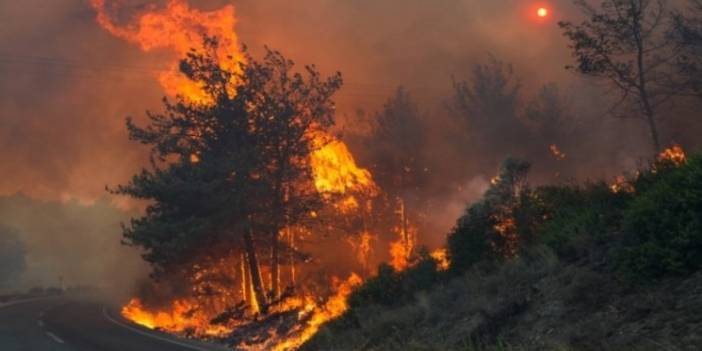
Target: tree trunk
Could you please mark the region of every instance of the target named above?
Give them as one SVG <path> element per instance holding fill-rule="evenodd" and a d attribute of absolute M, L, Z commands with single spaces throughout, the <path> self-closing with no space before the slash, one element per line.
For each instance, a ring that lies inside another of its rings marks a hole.
<path fill-rule="evenodd" d="M 295 243 L 294 239 L 295 233 L 293 229 L 288 229 L 289 237 L 289 245 L 290 251 L 289 255 L 290 275 L 290 285 L 294 287 L 296 283 L 295 260 L 294 256 L 295 248 Z"/>
<path fill-rule="evenodd" d="M 242 300 L 249 302 L 250 300 L 249 292 L 250 292 L 247 276 L 248 275 L 246 265 L 245 258 L 246 260 L 246 256 L 243 252 L 240 257 L 240 267 Z"/>
<path fill-rule="evenodd" d="M 280 275 L 279 263 L 279 232 L 277 228 L 272 229 L 271 238 L 271 296 L 275 300 L 279 295 L 280 287 L 280 283 L 279 279 Z"/>
<path fill-rule="evenodd" d="M 266 314 L 268 306 L 263 286 L 259 264 L 257 258 L 251 228 L 249 231 L 245 232 L 243 236 L 247 259 L 248 259 L 248 263 L 250 275 L 250 279 L 254 292 L 252 298 L 259 307 L 259 309 L 262 314 Z"/>
<path fill-rule="evenodd" d="M 634 33 L 637 49 L 638 90 L 644 112 L 649 129 L 650 135 L 652 139 L 652 145 L 654 149 L 653 157 L 655 158 L 661 150 L 659 136 L 655 118 L 655 112 L 650 100 L 649 92 L 647 88 L 647 84 L 646 69 L 644 59 L 644 54 L 645 50 L 641 30 L 641 20 L 640 15 L 635 15 L 634 20 Z"/>

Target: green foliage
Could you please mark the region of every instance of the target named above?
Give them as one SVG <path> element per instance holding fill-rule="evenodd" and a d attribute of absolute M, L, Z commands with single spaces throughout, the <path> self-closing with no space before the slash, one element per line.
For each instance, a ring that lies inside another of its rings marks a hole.
<path fill-rule="evenodd" d="M 201 84 L 213 103 L 193 102 L 179 96 L 174 103 L 165 99 L 165 112 L 148 115 L 150 121 L 143 127 L 127 121 L 130 138 L 150 147 L 152 152 L 152 166 L 135 175 L 128 184 L 112 189 L 114 193 L 150 201 L 145 216 L 133 220 L 124 229 L 124 242 L 143 248 L 145 257 L 158 271 L 177 268 L 203 251 L 205 256 L 216 258 L 242 249 L 242 239 L 253 233 L 270 236 L 286 224 L 295 224 L 322 205 L 319 194 L 313 191 L 311 165 L 305 161 L 316 146 L 308 134 L 312 129 L 325 130 L 333 124 L 334 105 L 331 96 L 340 88 L 341 78 L 338 73 L 325 80 L 311 65 L 301 73 L 294 72 L 294 64 L 277 52 L 268 50 L 263 60 L 259 61 L 247 55 L 245 64 L 232 63 L 232 69 L 225 69 L 216 54 L 217 42 L 207 39 L 204 52 L 191 52 L 181 64 L 181 70 L 190 79 Z M 278 245 L 276 237 L 265 243 L 276 249 Z"/>
<path fill-rule="evenodd" d="M 576 259 L 587 246 L 586 243 L 596 243 L 608 240 L 608 234 L 617 230 L 620 225 L 622 212 L 632 195 L 622 192 L 614 193 L 605 182 L 589 183 L 582 187 L 576 186 L 551 186 L 539 188 L 537 192 L 543 203 L 548 217 L 541 229 L 539 235 L 542 242 L 551 248 L 561 259 Z"/>
<path fill-rule="evenodd" d="M 400 272 L 395 271 L 392 267 L 384 263 L 379 266 L 377 275 L 369 279 L 361 286 L 352 293 L 348 301 L 351 308 L 356 308 L 373 304 L 388 306 L 394 306 L 405 303 L 414 298 L 415 294 L 420 291 L 430 289 L 440 279 L 440 274 L 437 270 L 437 262 L 431 257 L 425 249 L 422 249 L 419 258 L 412 267 Z"/>
<path fill-rule="evenodd" d="M 529 163 L 514 159 L 507 159 L 503 164 L 500 174 L 486 192 L 483 199 L 468 208 L 448 238 L 448 251 L 451 264 L 450 270 L 455 273 L 462 273 L 479 261 L 497 259 L 514 256 L 521 246 L 525 245 L 534 240 L 537 224 L 540 217 L 541 207 L 527 183 L 527 175 L 530 167 Z M 509 228 L 503 233 L 496 227 L 506 221 L 513 221 L 514 226 Z"/>
<path fill-rule="evenodd" d="M 625 238 L 624 247 L 618 255 L 620 268 L 628 277 L 644 281 L 660 278 L 667 275 L 688 274 L 702 268 L 702 158 L 697 156 L 690 159 L 686 165 L 661 171 L 657 168 L 651 171 L 654 175 L 643 175 L 647 179 L 656 176 L 657 180 L 647 190 L 636 197 L 624 214 L 623 225 Z M 654 174 L 663 172 L 660 176 Z"/>

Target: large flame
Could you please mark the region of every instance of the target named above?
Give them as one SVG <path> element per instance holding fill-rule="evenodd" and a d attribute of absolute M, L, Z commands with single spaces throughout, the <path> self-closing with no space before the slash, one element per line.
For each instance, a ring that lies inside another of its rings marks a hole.
<path fill-rule="evenodd" d="M 236 72 L 245 60 L 234 27 L 237 21 L 232 4 L 210 12 L 191 8 L 185 0 L 169 0 L 164 7 L 149 5 L 139 10 L 127 22 L 117 21 L 119 10 L 124 7 L 123 0 L 89 0 L 96 12 L 99 24 L 113 35 L 139 46 L 143 51 L 164 50 L 174 55 L 166 68 L 156 76 L 168 96 L 180 96 L 190 102 L 205 104 L 213 103 L 212 98 L 205 92 L 201 83 L 192 81 L 180 72 L 179 64 L 191 51 L 200 52 L 205 51 L 203 37 L 217 40 L 216 56 L 222 69 Z M 222 312 L 243 300 L 251 304 L 250 311 L 257 314 L 250 278 L 246 276 L 244 258 L 236 255 L 206 269 L 202 269 L 191 278 L 195 291 L 200 275 L 216 273 L 241 280 L 241 284 L 230 284 L 219 287 L 216 294 L 178 298 L 157 308 L 144 305 L 142 300 L 135 298 L 122 308 L 122 316 L 148 328 L 197 337 L 227 337 L 238 327 L 240 322 L 212 323 Z M 312 171 L 315 190 L 330 202 L 330 206 L 341 214 L 347 214 L 370 208 L 370 202 L 365 198 L 378 195 L 378 189 L 369 171 L 358 166 L 351 152 L 345 143 L 325 131 L 315 129 L 307 131 L 313 148 L 309 160 Z M 363 282 L 354 272 L 347 280 L 334 279 L 332 296 L 325 298 L 305 294 L 287 299 L 272 307 L 273 312 L 300 311 L 298 324 L 286 335 L 271 334 L 261 350 L 294 350 L 315 334 L 322 324 L 343 314 L 348 308 L 346 300 L 354 288 Z M 367 269 L 374 234 L 365 229 L 352 244 L 359 262 Z M 415 236 L 406 228 L 397 232 L 403 239 L 401 250 L 397 255 L 396 269 L 403 269 L 409 266 L 409 258 L 415 243 Z M 436 252 L 431 255 L 441 262 L 445 262 L 445 253 Z M 291 283 L 295 284 L 295 267 L 292 263 L 290 273 Z M 192 164 L 200 161 L 199 155 L 194 154 L 189 157 Z M 258 349 L 262 345 L 254 346 L 238 345 L 245 349 Z M 291 234 L 290 246 L 295 247 Z M 232 80 L 231 84 L 234 88 L 238 82 Z M 314 211 L 310 216 L 318 217 Z"/>
<path fill-rule="evenodd" d="M 151 310 L 144 307 L 142 301 L 137 298 L 132 298 L 129 303 L 122 308 L 121 313 L 124 317 L 138 324 L 151 329 L 157 329 L 173 333 L 189 333 L 193 332 L 209 336 L 222 336 L 227 334 L 231 330 L 224 326 L 214 325 L 210 323 L 211 317 L 200 311 L 198 305 L 186 299 L 180 299 L 173 301 L 170 305 L 161 310 Z"/>
<path fill-rule="evenodd" d="M 324 323 L 340 316 L 348 309 L 347 297 L 352 293 L 353 289 L 362 283 L 362 279 L 357 274 L 351 274 L 348 279 L 336 284 L 336 293 L 322 306 L 313 310 L 312 315 L 306 323 L 300 327 L 295 337 L 286 338 L 269 349 L 275 351 L 295 350 L 313 336 Z"/>
<path fill-rule="evenodd" d="M 174 96 L 179 95 L 193 102 L 209 103 L 212 99 L 204 92 L 201 83 L 191 81 L 180 72 L 179 63 L 191 50 L 200 51 L 204 50 L 204 37 L 217 40 L 217 57 L 222 68 L 236 71 L 240 62 L 244 60 L 240 48 L 240 44 L 234 28 L 236 21 L 233 5 L 228 5 L 214 11 L 202 11 L 192 8 L 183 0 L 170 0 L 165 8 L 158 8 L 149 5 L 125 25 L 115 24 L 110 12 L 116 11 L 122 6 L 121 1 L 113 1 L 108 5 L 105 0 L 90 0 L 92 6 L 97 12 L 97 18 L 100 25 L 115 36 L 137 45 L 145 51 L 160 49 L 167 49 L 175 53 L 175 57 L 166 70 L 158 74 L 158 80 L 168 94 Z"/>
<path fill-rule="evenodd" d="M 315 149 L 311 156 L 311 165 L 313 170 L 316 189 L 321 193 L 329 193 L 344 194 L 350 191 L 366 191 L 374 193 L 377 188 L 369 171 L 358 167 L 353 156 L 346 145 L 339 140 L 325 133 L 319 132 L 315 132 L 313 138 L 313 142 Z"/>

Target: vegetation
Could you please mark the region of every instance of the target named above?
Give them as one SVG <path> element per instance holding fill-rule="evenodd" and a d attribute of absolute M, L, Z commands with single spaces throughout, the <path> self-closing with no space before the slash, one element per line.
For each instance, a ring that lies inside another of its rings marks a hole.
<path fill-rule="evenodd" d="M 665 294 L 667 284 L 679 285 L 681 280 L 699 284 L 702 261 L 702 156 L 694 156 L 685 161 L 680 155 L 676 158 L 662 158 L 634 176 L 612 185 L 600 182 L 582 185 L 559 185 L 530 188 L 526 181 L 529 164 L 516 160 L 508 160 L 482 200 L 470 206 L 449 237 L 448 245 L 451 262 L 449 273 L 436 272 L 430 260 L 424 260 L 404 272 L 395 272 L 389 267 L 381 266 L 377 275 L 356 290 L 349 300 L 351 308 L 343 317 L 326 328 L 308 344 L 308 350 L 335 349 L 373 349 L 462 350 L 478 345 L 487 349 L 500 346 L 500 340 L 512 336 L 511 345 L 529 343 L 514 333 L 528 333 L 529 327 L 518 324 L 527 316 L 548 307 L 541 305 L 560 301 L 583 314 L 600 309 L 603 302 L 615 295 L 622 306 L 638 303 L 631 296 Z M 555 338 L 539 341 L 541 346 L 556 350 L 565 346 L 577 349 L 611 349 L 593 341 L 565 341 Z M 702 303 L 691 291 L 675 290 L 697 304 Z M 439 331 L 431 323 L 443 325 L 445 334 L 429 335 Z M 644 341 L 636 347 L 646 349 Z M 588 314 L 586 318 L 602 318 Z M 660 314 L 667 308 L 660 305 Z M 601 323 L 616 322 L 601 319 Z M 546 287 L 554 291 L 543 292 Z"/>
<path fill-rule="evenodd" d="M 200 83 L 215 104 L 204 104 L 179 97 L 175 102 L 165 101 L 165 113 L 149 115 L 149 125 L 141 128 L 128 119 L 127 125 L 131 138 L 152 148 L 152 165 L 133 177 L 129 183 L 113 189 L 114 193 L 151 201 L 145 216 L 134 220 L 123 229 L 126 243 L 146 249 L 145 259 L 157 269 L 156 274 L 179 272 L 194 268 L 193 259 L 202 264 L 244 252 L 257 304 L 265 312 L 269 297 L 275 300 L 280 292 L 277 276 L 281 246 L 278 237 L 282 227 L 296 224 L 321 206 L 321 197 L 314 189 L 308 154 L 316 147 L 311 133 L 314 129 L 323 131 L 333 124 L 333 104 L 330 98 L 342 83 L 339 74 L 324 80 L 313 67 L 307 67 L 305 76 L 292 71 L 293 63 L 277 52 L 269 51 L 261 63 L 248 56 L 245 63 L 226 70 L 219 61 L 216 54 L 217 43 L 210 40 L 204 53 L 193 52 L 181 63 L 181 69 L 192 81 Z M 271 251 L 272 286 L 270 294 L 264 290 L 260 268 L 260 245 Z"/>

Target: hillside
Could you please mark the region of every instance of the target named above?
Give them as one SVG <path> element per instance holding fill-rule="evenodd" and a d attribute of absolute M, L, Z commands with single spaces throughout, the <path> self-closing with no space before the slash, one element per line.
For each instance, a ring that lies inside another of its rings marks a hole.
<path fill-rule="evenodd" d="M 301 349 L 309 351 L 320 350 L 699 350 L 702 346 L 702 173 L 702 158 L 696 156 L 686 160 L 680 149 L 669 149 L 655 163 L 627 178 L 621 178 L 615 184 L 597 183 L 530 188 L 526 182 L 529 164 L 512 160 L 505 162 L 502 173 L 481 201 L 469 207 L 449 237 L 448 248 L 451 265 L 447 271 L 441 271 L 430 257 L 420 255 L 414 267 L 400 273 L 381 265 L 379 275 L 354 292 L 349 301 L 352 307 L 343 317 L 327 325 Z"/>

